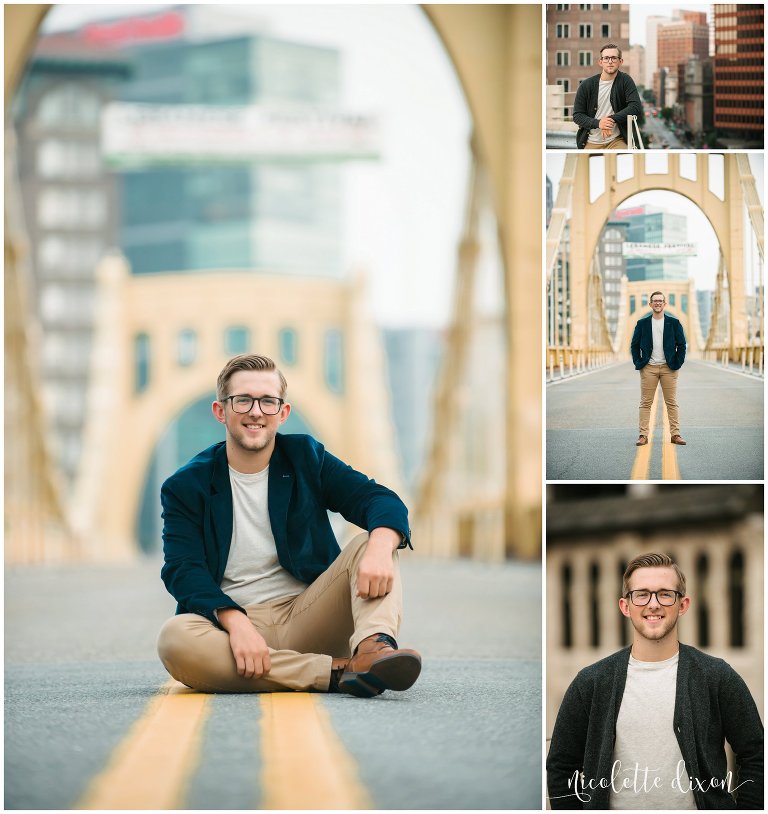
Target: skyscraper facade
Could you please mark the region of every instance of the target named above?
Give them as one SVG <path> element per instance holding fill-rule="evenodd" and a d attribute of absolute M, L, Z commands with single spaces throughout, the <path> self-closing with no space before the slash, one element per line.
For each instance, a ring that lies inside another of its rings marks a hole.
<path fill-rule="evenodd" d="M 651 206 L 644 205 L 615 211 L 614 219 L 626 224 L 626 242 L 633 243 L 661 244 L 666 243 L 684 243 L 687 239 L 687 218 L 683 215 L 666 212 Z M 688 266 L 686 256 L 629 256 L 625 258 L 626 275 L 630 282 L 651 280 L 684 281 L 688 279 Z"/>
<path fill-rule="evenodd" d="M 764 6 L 743 4 L 715 4 L 714 9 L 715 63 L 714 70 L 714 111 L 715 127 L 743 139 L 746 144 L 763 147 L 765 114 L 764 109 Z"/>

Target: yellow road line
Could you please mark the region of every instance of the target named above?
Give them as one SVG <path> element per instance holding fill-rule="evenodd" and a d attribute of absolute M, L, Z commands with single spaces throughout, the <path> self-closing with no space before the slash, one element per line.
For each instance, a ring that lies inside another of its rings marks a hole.
<path fill-rule="evenodd" d="M 260 696 L 262 710 L 261 725 L 261 751 L 263 763 L 262 789 L 263 793 L 262 809 L 276 810 L 295 809 L 362 809 L 373 808 L 372 802 L 359 779 L 356 764 L 334 732 L 328 713 L 317 696 L 307 693 L 265 693 Z"/>
<path fill-rule="evenodd" d="M 163 688 L 164 692 L 151 700 L 142 715 L 115 751 L 108 765 L 92 782 L 75 809 L 175 809 L 181 806 L 188 779 L 198 762 L 202 729 L 209 710 L 210 695 L 198 693 L 175 681 L 169 681 Z"/>
<path fill-rule="evenodd" d="M 662 480 L 680 480 L 680 473 L 677 458 L 677 453 L 676 446 L 670 442 L 671 434 L 670 425 L 666 402 L 662 404 L 663 416 L 663 430 L 662 453 Z"/>
<path fill-rule="evenodd" d="M 633 480 L 644 480 L 648 479 L 650 468 L 651 453 L 658 405 L 658 396 L 659 388 L 657 387 L 651 407 L 648 436 L 648 444 L 637 447 L 636 455 L 630 477 Z"/>

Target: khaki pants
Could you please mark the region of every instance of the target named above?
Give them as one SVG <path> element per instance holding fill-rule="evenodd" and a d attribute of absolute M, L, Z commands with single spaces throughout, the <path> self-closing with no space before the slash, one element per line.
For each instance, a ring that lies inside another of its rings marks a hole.
<path fill-rule="evenodd" d="M 585 145 L 585 149 L 602 151 L 605 150 L 627 150 L 628 148 L 627 143 L 620 137 L 618 137 L 608 144 L 592 144 L 588 142 Z"/>
<path fill-rule="evenodd" d="M 167 621 L 161 629 L 158 640 L 158 653 L 167 670 L 174 678 L 192 688 L 207 692 L 252 692 L 328 690 L 332 658 L 349 656 L 363 639 L 376 633 L 386 633 L 396 638 L 401 621 L 402 595 L 397 551 L 394 555 L 394 581 L 392 591 L 384 597 L 366 600 L 356 596 L 357 567 L 366 547 L 368 534 L 360 534 L 351 541 L 327 570 L 299 595 L 245 607 L 249 619 L 266 641 L 270 652 L 271 670 L 260 678 L 246 678 L 238 675 L 227 632 L 218 628 L 204 617 L 196 614 L 180 614 Z"/>
<path fill-rule="evenodd" d="M 667 409 L 670 426 L 670 432 L 672 436 L 680 434 L 678 405 L 676 399 L 678 372 L 670 369 L 667 364 L 657 365 L 646 364 L 640 371 L 641 385 L 641 397 L 639 413 L 640 434 L 648 437 L 651 406 L 658 386 L 660 384 Z"/>

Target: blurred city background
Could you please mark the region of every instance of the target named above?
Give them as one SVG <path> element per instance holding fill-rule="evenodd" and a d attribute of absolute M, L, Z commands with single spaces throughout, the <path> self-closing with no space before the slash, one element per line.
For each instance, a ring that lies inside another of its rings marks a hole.
<path fill-rule="evenodd" d="M 514 290 L 537 284 L 540 258 L 532 199 L 512 202 L 505 179 L 517 158 L 504 134 L 507 120 L 494 100 L 506 89 L 495 64 L 471 63 L 450 37 L 471 43 L 489 23 L 488 11 L 455 35 L 471 7 L 274 6 L 176 5 L 50 7 L 27 5 L 8 13 L 31 15 L 7 57 L 6 83 L 17 81 L 6 120 L 6 473 L 6 556 L 8 563 L 120 560 L 158 552 L 160 540 L 159 484 L 198 450 L 224 437 L 210 413 L 216 375 L 230 355 L 250 351 L 274 356 L 288 378 L 293 412 L 285 431 L 313 433 L 337 456 L 402 493 L 410 506 L 420 553 L 498 560 L 536 557 L 540 549 L 539 367 L 522 340 L 538 334 L 538 315 L 514 319 Z M 513 28 L 516 37 L 540 23 L 532 6 Z M 537 189 L 534 165 L 525 164 Z M 525 219 L 510 217 L 525 206 Z"/>
<path fill-rule="evenodd" d="M 764 715 L 763 681 L 764 667 L 764 565 L 763 486 L 759 485 L 616 484 L 566 485 L 547 485 L 546 613 L 546 735 L 549 740 L 564 692 L 579 670 L 632 643 L 632 625 L 619 611 L 622 577 L 629 561 L 640 554 L 654 551 L 670 555 L 685 573 L 691 607 L 678 624 L 680 640 L 728 662 L 746 682 L 760 711 Z"/>
<path fill-rule="evenodd" d="M 650 149 L 686 148 L 707 149 L 764 148 L 764 6 L 760 4 L 681 4 L 673 6 L 634 3 L 628 4 L 547 4 L 546 19 L 547 148 L 575 148 L 576 127 L 571 118 L 576 91 L 581 81 L 600 72 L 599 53 L 602 46 L 611 43 L 621 48 L 624 61 L 621 69 L 633 78 L 643 99 L 645 116 L 641 140 Z"/>

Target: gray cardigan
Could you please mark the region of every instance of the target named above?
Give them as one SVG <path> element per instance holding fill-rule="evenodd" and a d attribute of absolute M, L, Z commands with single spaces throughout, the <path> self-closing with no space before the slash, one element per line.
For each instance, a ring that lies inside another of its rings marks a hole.
<path fill-rule="evenodd" d="M 733 795 L 721 787 L 715 786 L 705 791 L 693 788 L 697 809 L 761 809 L 763 805 L 763 726 L 753 699 L 744 681 L 726 662 L 680 643 L 673 728 L 689 775 L 700 780 L 725 779 L 728 772 L 723 740 L 728 741 L 736 756 L 737 772 L 731 783 L 732 790 L 740 785 Z M 583 801 L 574 795 L 573 780 L 575 772 L 583 772 L 585 783 L 611 777 L 616 723 L 624 690 L 631 647 L 626 648 L 578 672 L 567 691 L 557 716 L 547 761 L 547 785 L 552 809 L 608 809 L 610 788 L 586 788 L 580 796 L 590 795 L 591 800 Z"/>

